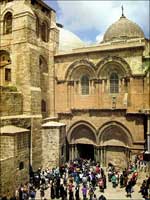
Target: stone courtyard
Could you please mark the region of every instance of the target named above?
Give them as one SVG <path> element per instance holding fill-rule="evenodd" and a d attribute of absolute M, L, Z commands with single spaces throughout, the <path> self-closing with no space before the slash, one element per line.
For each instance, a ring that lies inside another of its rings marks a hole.
<path fill-rule="evenodd" d="M 95 193 L 97 197 L 97 198 L 101 195 L 103 194 L 107 199 L 108 200 L 125 200 L 129 199 L 136 200 L 145 200 L 142 197 L 141 193 L 139 193 L 140 187 L 143 181 L 146 177 L 146 176 L 150 174 L 149 170 L 148 172 L 139 172 L 139 174 L 137 182 L 135 186 L 134 187 L 134 192 L 132 194 L 132 198 L 130 198 L 126 197 L 126 195 L 125 188 L 121 188 L 118 186 L 117 188 L 113 188 L 111 182 L 108 182 L 108 178 L 107 181 L 107 187 L 104 192 L 105 193 L 101 193 L 98 187 L 96 187 Z M 50 189 L 48 188 L 45 192 L 45 197 L 42 199 L 46 198 L 47 200 L 50 199 Z M 36 199 L 41 199 L 40 195 L 40 191 L 38 190 L 36 195 Z M 80 195 L 81 199 L 83 198 L 82 195 L 81 189 L 82 185 L 80 185 Z M 89 198 L 88 194 L 87 197 Z"/>

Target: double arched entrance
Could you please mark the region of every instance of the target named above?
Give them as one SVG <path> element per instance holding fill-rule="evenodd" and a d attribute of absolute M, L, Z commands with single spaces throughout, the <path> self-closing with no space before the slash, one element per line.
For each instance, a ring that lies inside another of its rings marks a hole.
<path fill-rule="evenodd" d="M 128 130 L 121 124 L 117 122 L 110 122 L 106 123 L 99 128 L 99 130 L 96 130 L 90 123 L 84 122 L 80 122 L 75 124 L 69 129 L 67 138 L 69 143 L 69 159 L 72 160 L 76 158 L 81 158 L 95 160 L 100 162 L 103 166 L 107 166 L 109 162 L 110 163 L 114 164 L 115 166 L 122 167 L 126 167 L 131 155 L 130 156 L 130 151 L 132 144 L 132 137 Z"/>

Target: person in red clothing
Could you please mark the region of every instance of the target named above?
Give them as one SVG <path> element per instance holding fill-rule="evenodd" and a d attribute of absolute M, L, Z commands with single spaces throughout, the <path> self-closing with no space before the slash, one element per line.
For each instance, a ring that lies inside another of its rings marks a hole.
<path fill-rule="evenodd" d="M 100 177 L 99 181 L 98 185 L 99 183 L 100 192 L 104 192 L 104 182 L 102 177 L 101 179 Z"/>

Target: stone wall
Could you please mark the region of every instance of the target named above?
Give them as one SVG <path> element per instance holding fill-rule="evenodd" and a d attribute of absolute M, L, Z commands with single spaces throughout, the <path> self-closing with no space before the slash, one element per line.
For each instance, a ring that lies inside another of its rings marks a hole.
<path fill-rule="evenodd" d="M 0 196 L 6 196 L 4 195 L 9 196 L 10 194 L 10 196 L 14 195 L 15 187 L 16 186 L 15 181 L 15 167 L 14 163 L 15 159 L 14 157 L 10 157 L 10 158 L 2 160 L 0 160 L 0 168 L 1 172 L 0 177 Z"/>
<path fill-rule="evenodd" d="M 21 183 L 25 183 L 29 181 L 29 172 L 30 154 L 30 148 L 29 150 L 30 144 L 30 134 L 28 133 L 20 133 L 16 135 L 15 140 L 15 162 L 14 160 L 15 165 L 16 187 L 20 186 Z M 23 169 L 20 169 L 20 165 L 23 164 Z"/>
<path fill-rule="evenodd" d="M 0 192 L 0 196 L 4 196 L 5 195 L 8 197 L 14 195 L 15 193 L 16 188 L 22 183 L 23 184 L 29 181 L 29 161 L 30 157 L 29 152 L 29 132 L 24 132 L 26 133 L 18 133 L 12 134 L 9 133 L 1 135 L 0 138 L 1 145 L 0 148 L 1 152 L 0 167 L 0 172 L 1 170 L 0 177 L 0 184 L 1 188 Z M 20 165 L 22 161 L 23 167 L 21 170 Z"/>
<path fill-rule="evenodd" d="M 34 171 L 35 169 L 35 171 L 39 168 L 41 168 L 42 164 L 42 140 L 41 127 L 42 117 L 41 115 L 39 116 L 33 116 L 33 118 L 31 118 L 31 164 L 33 168 Z"/>
<path fill-rule="evenodd" d="M 23 103 L 22 100 L 23 100 L 22 98 L 22 94 L 18 92 L 1 92 L 0 95 L 0 109 L 1 117 L 4 116 L 14 115 L 18 115 L 22 114 Z"/>
<path fill-rule="evenodd" d="M 65 143 L 65 130 L 64 125 L 60 125 L 59 123 L 55 122 L 48 122 L 50 123 L 43 124 L 42 129 L 42 167 L 45 168 L 52 168 L 57 166 L 61 164 L 64 160 L 65 151 L 63 146 Z"/>

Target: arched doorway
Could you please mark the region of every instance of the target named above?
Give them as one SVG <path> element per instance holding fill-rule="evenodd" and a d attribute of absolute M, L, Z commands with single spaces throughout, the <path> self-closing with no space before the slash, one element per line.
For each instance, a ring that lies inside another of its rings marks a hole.
<path fill-rule="evenodd" d="M 77 144 L 77 151 L 80 158 L 86 159 L 90 160 L 88 159 L 94 160 L 94 146 L 90 144 Z"/>
<path fill-rule="evenodd" d="M 126 128 L 122 125 L 120 123 L 114 122 L 109 122 L 109 123 L 104 125 L 101 129 L 100 132 L 100 136 L 99 140 L 101 148 L 101 159 L 103 163 L 103 165 L 108 166 L 108 163 L 111 163 L 117 167 L 122 168 L 126 168 L 129 160 L 130 158 L 130 148 L 132 144 L 132 138 L 130 134 Z"/>
<path fill-rule="evenodd" d="M 96 143 L 96 136 L 94 128 L 87 123 L 83 123 L 79 122 L 79 123 L 74 125 L 68 132 L 68 136 L 69 150 L 69 160 L 72 160 L 76 158 L 90 159 L 94 160 L 95 158 L 95 153 L 94 155 Z"/>

